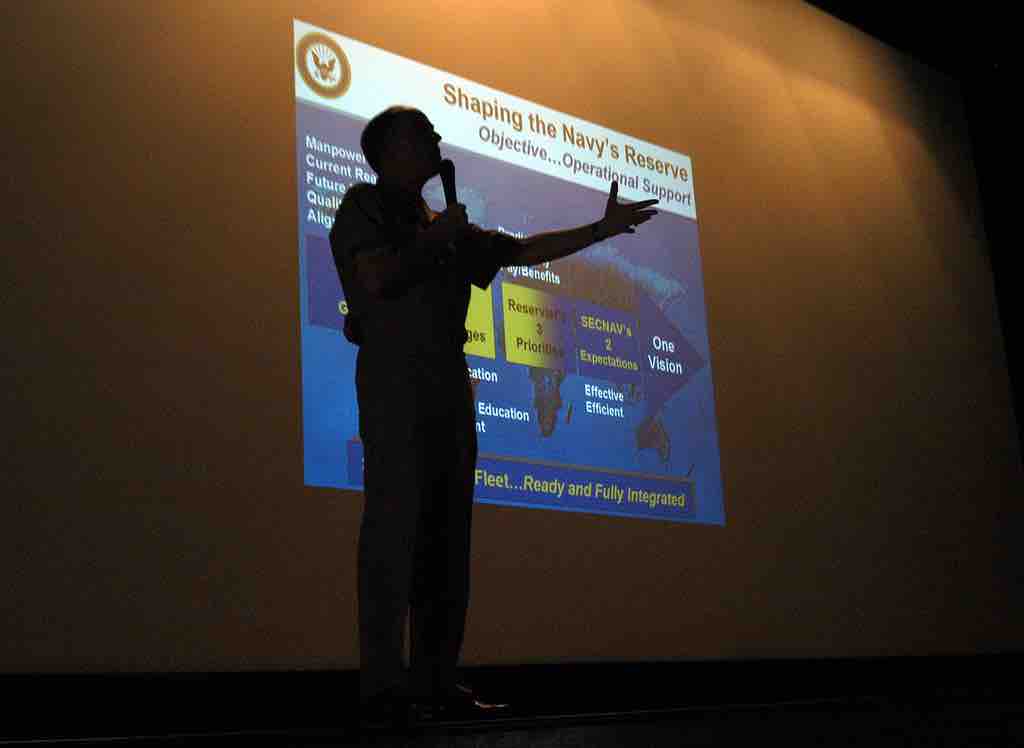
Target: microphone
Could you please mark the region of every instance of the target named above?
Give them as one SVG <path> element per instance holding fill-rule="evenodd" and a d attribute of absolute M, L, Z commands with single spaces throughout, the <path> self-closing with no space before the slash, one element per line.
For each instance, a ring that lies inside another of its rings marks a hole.
<path fill-rule="evenodd" d="M 442 181 L 447 207 L 451 207 L 457 203 L 454 169 L 454 163 L 449 159 L 445 159 L 440 162 L 440 176 Z"/>

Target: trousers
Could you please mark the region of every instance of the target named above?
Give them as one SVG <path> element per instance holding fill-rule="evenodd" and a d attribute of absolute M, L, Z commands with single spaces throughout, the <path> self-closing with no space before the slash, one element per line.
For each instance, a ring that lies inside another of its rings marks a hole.
<path fill-rule="evenodd" d="M 357 355 L 356 378 L 360 434 L 364 450 L 364 507 L 359 534 L 357 567 L 360 649 L 360 696 L 364 701 L 390 688 L 408 689 L 426 699 L 454 689 L 457 664 L 464 637 L 469 600 L 471 523 L 477 446 L 473 394 L 462 348 L 445 355 L 416 360 L 401 360 L 363 346 Z M 408 677 L 403 665 L 404 631 L 409 620 L 410 646 Z"/>

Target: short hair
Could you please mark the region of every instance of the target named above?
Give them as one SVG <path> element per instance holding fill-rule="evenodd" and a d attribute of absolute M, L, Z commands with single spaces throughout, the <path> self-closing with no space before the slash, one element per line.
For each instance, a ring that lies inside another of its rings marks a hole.
<path fill-rule="evenodd" d="M 392 106 L 373 117 L 367 124 L 362 133 L 360 143 L 364 155 L 371 168 L 378 172 L 382 157 L 390 143 L 395 125 L 402 115 L 419 112 L 414 108 L 403 106 Z"/>

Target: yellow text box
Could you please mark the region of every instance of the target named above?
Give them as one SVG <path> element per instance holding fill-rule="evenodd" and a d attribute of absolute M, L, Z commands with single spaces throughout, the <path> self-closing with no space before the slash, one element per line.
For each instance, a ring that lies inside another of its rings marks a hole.
<path fill-rule="evenodd" d="M 464 353 L 492 359 L 496 359 L 496 350 L 494 336 L 494 316 L 492 291 L 490 286 L 484 291 L 475 286 L 471 286 L 471 295 L 466 320 L 466 328 L 468 336 L 468 340 L 464 346 Z"/>
<path fill-rule="evenodd" d="M 504 324 L 506 358 L 509 362 L 544 368 L 565 369 L 568 352 L 572 344 L 571 317 L 560 297 L 532 288 L 509 283 L 502 283 L 502 309 Z"/>

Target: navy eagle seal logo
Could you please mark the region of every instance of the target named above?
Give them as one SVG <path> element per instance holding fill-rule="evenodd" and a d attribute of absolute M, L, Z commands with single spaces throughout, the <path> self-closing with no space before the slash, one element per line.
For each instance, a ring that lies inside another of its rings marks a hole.
<path fill-rule="evenodd" d="M 336 41 L 325 34 L 317 32 L 307 34 L 300 39 L 296 48 L 296 67 L 308 87 L 324 98 L 338 98 L 347 91 L 351 82 L 351 69 L 346 56 Z"/>

